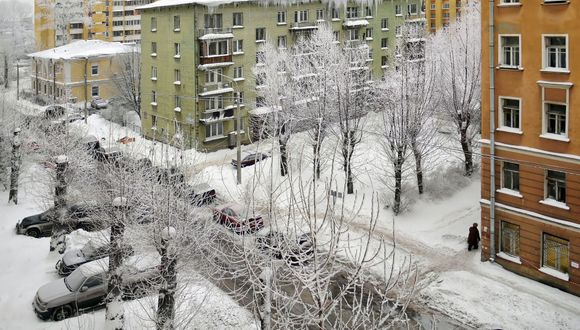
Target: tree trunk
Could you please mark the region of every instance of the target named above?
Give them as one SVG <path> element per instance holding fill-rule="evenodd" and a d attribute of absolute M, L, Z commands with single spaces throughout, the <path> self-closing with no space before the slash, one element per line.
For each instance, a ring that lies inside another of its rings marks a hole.
<path fill-rule="evenodd" d="M 393 209 L 394 214 L 397 215 L 400 213 L 401 209 L 402 182 L 402 173 L 403 159 L 404 155 L 402 150 L 400 148 L 397 152 L 397 157 L 394 164 L 395 178 L 395 191 Z"/>
<path fill-rule="evenodd" d="M 21 165 L 20 142 L 19 133 L 19 129 L 16 129 L 14 133 L 12 148 L 11 170 L 10 181 L 10 185 L 9 198 L 8 202 L 12 201 L 14 204 L 18 204 L 18 196 L 19 174 Z"/>
<path fill-rule="evenodd" d="M 168 240 L 164 240 L 161 247 L 161 282 L 158 299 L 157 322 L 157 330 L 170 330 L 174 329 L 175 305 L 175 298 L 177 283 L 176 265 L 177 261 L 176 257 L 168 251 L 170 249 Z"/>
<path fill-rule="evenodd" d="M 6 171 L 5 156 L 6 150 L 4 147 L 4 139 L 1 135 L 0 138 L 0 185 L 2 185 L 2 189 L 5 190 L 7 189 L 6 180 L 6 176 L 7 172 Z"/>
<path fill-rule="evenodd" d="M 8 59 L 8 55 L 6 54 L 4 54 L 4 87 L 6 90 L 9 86 L 9 80 L 8 73 L 9 75 Z"/>
<path fill-rule="evenodd" d="M 124 315 L 122 297 L 123 289 L 123 281 L 119 269 L 122 264 L 125 255 L 123 240 L 125 228 L 125 221 L 126 204 L 125 200 L 121 198 L 121 202 L 114 206 L 122 214 L 120 220 L 118 214 L 116 214 L 113 224 L 111 225 L 109 253 L 108 291 L 106 298 L 106 306 L 105 329 L 110 330 L 122 330 L 124 326 Z"/>
<path fill-rule="evenodd" d="M 354 192 L 354 186 L 352 172 L 351 162 L 349 161 L 347 165 L 347 194 L 353 194 Z"/>
<path fill-rule="evenodd" d="M 280 158 L 281 156 L 280 163 L 280 170 L 281 176 L 286 176 L 288 169 L 287 148 L 286 142 L 283 142 L 282 139 L 279 139 L 280 149 Z"/>
<path fill-rule="evenodd" d="M 351 161 L 354 150 L 355 143 L 354 136 L 354 132 L 350 130 L 345 132 L 343 138 L 343 152 L 342 150 L 344 161 L 344 169 L 346 178 L 347 188 L 347 194 L 354 194 L 354 186 L 353 182 Z"/>
<path fill-rule="evenodd" d="M 412 145 L 416 168 L 415 168 L 417 180 L 417 185 L 419 193 L 419 194 L 423 194 L 424 190 L 423 176 L 422 167 L 422 156 L 421 152 L 418 148 L 417 144 L 413 143 Z"/>
<path fill-rule="evenodd" d="M 460 129 L 461 139 L 461 144 L 465 159 L 464 161 L 465 167 L 465 175 L 467 176 L 471 176 L 473 172 L 473 157 L 470 144 L 467 137 L 467 128 L 462 128 Z"/>
<path fill-rule="evenodd" d="M 313 145 L 313 162 L 314 170 L 313 181 L 315 181 L 320 178 L 321 171 L 320 164 L 320 148 L 321 148 L 320 144 L 320 140 L 318 140 L 316 144 Z"/>
<path fill-rule="evenodd" d="M 66 156 L 59 156 L 57 159 L 55 195 L 54 205 L 57 213 L 53 223 L 50 245 L 50 251 L 57 250 L 60 254 L 64 253 L 66 247 L 65 244 L 65 235 L 70 232 L 71 227 L 67 226 L 65 217 L 66 215 L 66 205 L 67 185 L 65 176 L 68 165 L 68 161 Z"/>

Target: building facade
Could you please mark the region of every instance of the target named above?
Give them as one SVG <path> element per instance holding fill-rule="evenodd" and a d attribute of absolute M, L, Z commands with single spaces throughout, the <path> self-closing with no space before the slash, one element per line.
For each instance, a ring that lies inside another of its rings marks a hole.
<path fill-rule="evenodd" d="M 257 59 L 258 48 L 268 40 L 277 43 L 279 47 L 290 47 L 299 34 L 316 30 L 319 24 L 330 24 L 338 41 L 345 44 L 368 44 L 370 51 L 370 64 L 374 75 L 380 77 L 394 55 L 396 39 L 402 25 L 412 20 L 424 25 L 420 10 L 420 0 L 386 1 L 369 6 L 355 2 L 333 6 L 333 2 L 312 2 L 281 6 L 273 4 L 266 6 L 264 2 L 238 1 L 234 0 L 210 7 L 203 1 L 180 1 L 178 6 L 175 1 L 162 0 L 139 9 L 142 19 L 142 73 L 141 92 L 142 126 L 143 132 L 148 138 L 170 142 L 177 136 L 184 139 L 184 145 L 202 150 L 215 150 L 235 145 L 236 119 L 235 93 L 240 91 L 242 100 L 241 104 L 242 130 L 248 128 L 248 112 L 261 106 L 260 96 L 256 94 L 256 84 L 252 71 Z M 249 135 L 243 132 L 243 143 L 249 142 Z"/>
<path fill-rule="evenodd" d="M 435 32 L 440 29 L 447 26 L 457 18 L 460 17 L 467 0 L 428 0 L 424 2 L 426 22 L 427 29 L 432 32 Z"/>
<path fill-rule="evenodd" d="M 536 1 L 500 0 L 492 3 L 482 2 L 482 163 L 481 211 L 482 233 L 482 260 L 493 259 L 510 270 L 580 296 L 580 112 L 577 105 L 580 101 L 580 59 L 578 55 L 580 40 L 580 22 L 577 18 L 580 4 L 574 1 L 550 0 Z M 489 24 L 493 26 L 493 46 L 489 45 Z M 490 66 L 490 56 L 494 59 Z"/>
<path fill-rule="evenodd" d="M 32 59 L 31 78 L 32 89 L 36 95 L 41 95 L 57 103 L 75 103 L 82 104 L 86 101 L 90 102 L 94 96 L 106 99 L 118 95 L 118 89 L 113 80 L 115 74 L 124 69 L 120 60 L 121 55 L 136 56 L 138 51 L 135 46 L 97 40 L 77 40 L 66 45 L 27 55 Z"/>
<path fill-rule="evenodd" d="M 61 46 L 75 40 L 88 40 L 92 39 L 108 41 L 138 43 L 140 39 L 140 17 L 135 10 L 138 6 L 149 4 L 156 0 L 35 0 L 34 11 L 35 15 L 34 24 L 36 47 L 38 51 Z"/>

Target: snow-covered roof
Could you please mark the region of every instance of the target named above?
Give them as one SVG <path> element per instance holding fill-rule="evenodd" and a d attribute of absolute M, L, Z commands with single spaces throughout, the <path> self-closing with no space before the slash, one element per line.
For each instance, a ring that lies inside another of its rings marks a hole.
<path fill-rule="evenodd" d="M 219 39 L 234 38 L 234 35 L 231 33 L 209 33 L 199 37 L 199 40 L 204 40 Z"/>
<path fill-rule="evenodd" d="M 34 53 L 28 54 L 28 57 L 51 59 L 62 59 L 66 60 L 113 56 L 119 54 L 130 53 L 138 50 L 134 45 L 128 44 L 124 44 L 117 42 L 109 42 L 98 40 L 78 40 L 62 46 Z"/>
<path fill-rule="evenodd" d="M 216 6 L 234 3 L 244 2 L 248 2 L 248 0 L 160 0 L 150 4 L 142 6 L 137 8 L 139 10 L 156 8 L 160 8 L 178 6 L 183 5 L 196 4 L 208 6 Z"/>
<path fill-rule="evenodd" d="M 232 92 L 234 91 L 234 89 L 230 87 L 226 87 L 228 88 L 223 88 L 209 91 L 200 93 L 199 96 L 204 97 L 204 96 L 208 96 L 222 94 Z"/>
<path fill-rule="evenodd" d="M 365 26 L 369 24 L 369 23 L 367 20 L 363 19 L 359 20 L 348 20 L 343 23 L 344 26 Z"/>
<path fill-rule="evenodd" d="M 233 62 L 218 62 L 216 63 L 212 63 L 208 64 L 198 65 L 198 69 L 203 70 L 207 70 L 207 69 L 223 67 L 227 66 L 232 65 L 235 63 Z"/>

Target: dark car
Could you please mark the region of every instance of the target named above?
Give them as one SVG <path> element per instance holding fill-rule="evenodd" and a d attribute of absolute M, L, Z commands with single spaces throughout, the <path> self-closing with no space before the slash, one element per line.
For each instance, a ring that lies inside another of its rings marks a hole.
<path fill-rule="evenodd" d="M 263 153 L 254 153 L 244 157 L 241 161 L 241 167 L 244 167 L 253 165 L 258 162 L 267 158 L 269 156 Z M 237 161 L 236 159 L 232 159 L 231 164 L 235 167 L 237 167 Z"/>
<path fill-rule="evenodd" d="M 216 197 L 215 189 L 211 188 L 207 183 L 203 183 L 193 186 L 187 186 L 187 196 L 190 201 L 193 205 L 198 206 L 207 205 L 213 203 Z"/>
<path fill-rule="evenodd" d="M 264 227 L 264 223 L 262 217 L 258 215 L 246 218 L 244 218 L 245 211 L 243 206 L 238 204 L 229 204 L 213 210 L 214 216 L 214 220 L 218 222 L 238 234 L 253 233 L 258 231 Z"/>
<path fill-rule="evenodd" d="M 100 148 L 100 143 L 98 139 L 95 136 L 91 135 L 87 135 L 87 136 L 83 138 L 82 143 L 85 147 L 88 153 L 92 156 L 96 158 L 96 154 L 97 152 Z"/>
<path fill-rule="evenodd" d="M 53 207 L 42 213 L 23 218 L 23 219 L 16 224 L 16 234 L 27 235 L 35 238 L 49 236 L 52 234 L 53 222 L 58 216 L 56 208 Z M 98 224 L 90 219 L 91 213 L 96 212 L 98 207 L 94 202 L 85 202 L 69 206 L 66 209 L 66 218 L 72 220 L 72 227 L 75 229 L 94 230 L 99 228 Z"/>
<path fill-rule="evenodd" d="M 100 162 L 118 166 L 120 165 L 120 161 L 123 155 L 121 150 L 117 147 L 108 147 L 100 146 L 96 151 L 95 155 L 97 160 Z"/>
<path fill-rule="evenodd" d="M 65 276 L 71 273 L 81 265 L 91 261 L 103 258 L 108 256 L 109 241 L 105 239 L 101 239 L 99 240 L 91 240 L 84 245 L 81 249 L 73 249 L 64 253 L 62 257 L 55 266 L 59 274 Z"/>

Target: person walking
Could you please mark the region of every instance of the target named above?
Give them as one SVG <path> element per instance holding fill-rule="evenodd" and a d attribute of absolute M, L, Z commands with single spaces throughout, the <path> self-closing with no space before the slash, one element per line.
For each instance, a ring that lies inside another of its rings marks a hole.
<path fill-rule="evenodd" d="M 468 251 L 471 251 L 472 247 L 475 249 L 478 249 L 478 244 L 480 240 L 480 235 L 477 227 L 478 227 L 477 223 L 473 223 L 473 226 L 469 228 L 469 233 L 467 241 L 468 243 Z"/>

